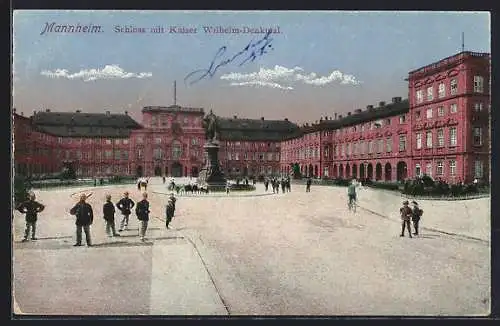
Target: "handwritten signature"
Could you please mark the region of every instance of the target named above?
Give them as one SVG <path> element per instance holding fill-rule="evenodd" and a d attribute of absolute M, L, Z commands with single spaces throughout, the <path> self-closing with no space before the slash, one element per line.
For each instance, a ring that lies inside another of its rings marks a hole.
<path fill-rule="evenodd" d="M 208 69 L 199 69 L 190 73 L 183 79 L 186 84 L 192 85 L 199 81 L 208 77 L 212 78 L 220 67 L 224 66 L 234 61 L 238 58 L 243 58 L 245 59 L 238 64 L 241 66 L 249 62 L 253 62 L 256 58 L 268 53 L 268 50 L 272 50 L 272 45 L 271 43 L 273 39 L 270 37 L 271 31 L 270 29 L 261 40 L 256 41 L 258 42 L 250 41 L 242 50 L 231 57 L 226 59 L 222 58 L 228 48 L 225 46 L 219 48 Z"/>

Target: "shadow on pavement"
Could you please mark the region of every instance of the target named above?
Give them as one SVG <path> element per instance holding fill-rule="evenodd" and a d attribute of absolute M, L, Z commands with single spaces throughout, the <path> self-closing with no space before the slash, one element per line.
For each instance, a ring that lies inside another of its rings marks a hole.
<path fill-rule="evenodd" d="M 153 239 L 147 239 L 147 241 L 145 242 L 133 242 L 121 241 L 106 243 L 100 243 L 92 245 L 92 247 L 100 248 L 111 247 L 125 247 L 144 246 L 152 246 L 153 244 L 152 242 L 148 242 Z"/>

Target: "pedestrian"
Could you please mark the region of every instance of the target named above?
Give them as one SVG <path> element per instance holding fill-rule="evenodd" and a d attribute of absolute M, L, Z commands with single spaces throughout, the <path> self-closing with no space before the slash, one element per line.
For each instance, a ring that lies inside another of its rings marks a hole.
<path fill-rule="evenodd" d="M 124 228 L 128 230 L 129 216 L 131 214 L 131 210 L 134 206 L 135 204 L 132 199 L 129 198 L 129 193 L 130 192 L 126 191 L 124 192 L 124 196 L 117 204 L 116 202 L 116 207 L 120 210 L 123 217 L 120 224 L 119 232 L 123 232 Z"/>
<path fill-rule="evenodd" d="M 169 225 L 172 220 L 174 213 L 175 207 L 172 199 L 170 197 L 169 199 L 166 206 L 166 228 L 169 229 Z"/>
<path fill-rule="evenodd" d="M 269 181 L 268 179 L 265 179 L 264 183 L 265 187 L 265 191 L 267 192 L 268 191 Z"/>
<path fill-rule="evenodd" d="M 229 194 L 230 190 L 230 184 L 228 180 L 226 183 L 226 194 Z"/>
<path fill-rule="evenodd" d="M 135 211 L 138 219 L 140 222 L 140 226 L 139 235 L 142 242 L 146 241 L 145 240 L 145 235 L 147 230 L 150 210 L 149 209 L 149 202 L 147 199 L 148 196 L 146 192 L 142 194 L 143 199 L 137 203 Z"/>
<path fill-rule="evenodd" d="M 403 207 L 400 208 L 400 211 L 402 223 L 402 230 L 400 236 L 404 237 L 405 226 L 408 230 L 409 237 L 412 238 L 410 224 L 410 220 L 412 216 L 412 211 L 410 207 L 407 205 L 409 205 L 408 201 L 404 201 L 403 203 Z"/>
<path fill-rule="evenodd" d="M 415 232 L 413 234 L 418 236 L 419 232 L 419 222 L 423 214 L 423 210 L 420 208 L 419 207 L 417 202 L 416 201 L 412 201 L 413 206 L 412 213 L 412 220 Z"/>
<path fill-rule="evenodd" d="M 141 189 L 141 179 L 140 177 L 137 181 L 137 187 L 140 192 Z"/>
<path fill-rule="evenodd" d="M 93 211 L 91 205 L 86 202 L 87 197 L 84 193 L 80 197 L 80 201 L 70 210 L 70 214 L 76 216 L 76 242 L 74 246 L 82 246 L 82 228 L 85 233 L 87 246 L 92 246 L 91 239 L 90 231 L 90 227 L 93 222 Z"/>
<path fill-rule="evenodd" d="M 309 177 L 306 182 L 306 192 L 310 192 L 311 185 L 312 183 L 312 179 Z"/>
<path fill-rule="evenodd" d="M 163 183 L 164 185 L 166 181 L 166 177 L 164 175 L 162 178 Z"/>
<path fill-rule="evenodd" d="M 114 221 L 115 213 L 115 209 L 114 205 L 111 201 L 111 195 L 107 194 L 109 195 L 106 195 L 106 201 L 104 205 L 103 206 L 103 217 L 106 223 L 106 232 L 108 235 L 108 237 L 119 236 L 121 235 L 116 232 L 115 225 L 115 219 Z"/>
<path fill-rule="evenodd" d="M 16 209 L 21 213 L 25 214 L 26 227 L 24 237 L 22 242 L 27 242 L 31 230 L 31 240 L 37 240 L 36 235 L 36 229 L 37 215 L 44 210 L 45 206 L 35 200 L 36 198 L 35 193 L 29 193 L 29 200 L 25 201 L 18 205 Z"/>
<path fill-rule="evenodd" d="M 177 199 L 175 197 L 173 193 L 170 193 L 169 199 L 172 201 L 173 207 L 173 212 L 174 210 L 173 214 L 175 214 L 176 202 Z"/>
<path fill-rule="evenodd" d="M 281 183 L 282 193 L 285 193 L 286 188 L 286 184 L 285 179 L 281 179 Z"/>

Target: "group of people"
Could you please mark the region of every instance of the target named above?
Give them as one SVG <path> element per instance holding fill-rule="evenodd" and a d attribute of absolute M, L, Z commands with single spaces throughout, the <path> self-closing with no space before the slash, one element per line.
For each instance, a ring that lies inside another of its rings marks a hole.
<path fill-rule="evenodd" d="M 107 194 L 105 198 L 105 202 L 102 209 L 103 215 L 106 225 L 106 232 L 109 237 L 121 236 L 119 232 L 124 230 L 128 230 L 129 220 L 132 210 L 135 206 L 135 213 L 139 222 L 139 236 L 142 242 L 144 242 L 149 220 L 150 210 L 150 204 L 148 200 L 148 195 L 146 192 L 142 193 L 142 199 L 136 203 L 129 197 L 129 192 L 125 191 L 123 197 L 114 205 L 111 195 Z M 70 209 L 70 214 L 76 216 L 76 242 L 73 246 L 82 246 L 82 233 L 85 233 L 86 242 L 87 246 L 92 246 L 90 227 L 93 223 L 94 219 L 94 214 L 92 206 L 86 200 L 92 195 L 80 194 L 79 202 Z M 45 206 L 37 201 L 34 193 L 30 193 L 29 199 L 16 207 L 17 210 L 25 215 L 26 225 L 25 233 L 22 242 L 28 241 L 31 232 L 31 240 L 37 240 L 36 235 L 36 225 L 38 214 L 44 210 Z M 171 193 L 167 202 L 165 210 L 166 221 L 166 228 L 169 229 L 169 225 L 174 217 L 176 197 Z M 116 233 L 115 220 L 115 215 L 116 211 L 115 206 L 121 213 L 122 217 L 119 230 Z"/>
<path fill-rule="evenodd" d="M 275 193 L 279 193 L 280 188 L 281 186 L 282 193 L 289 192 L 291 191 L 291 186 L 290 177 L 284 177 L 280 178 L 274 177 L 273 178 L 264 180 L 265 191 L 267 192 L 269 189 L 269 185 L 271 185 L 274 194 Z"/>
<path fill-rule="evenodd" d="M 149 183 L 149 178 L 142 177 L 137 180 L 137 187 L 140 192 L 143 188 L 144 193 L 145 192 L 147 191 L 148 181 Z"/>
<path fill-rule="evenodd" d="M 418 236 L 419 226 L 419 222 L 423 214 L 423 210 L 419 207 L 417 201 L 412 201 L 413 208 L 409 207 L 409 203 L 406 199 L 403 203 L 403 207 L 400 208 L 400 212 L 402 221 L 402 230 L 400 236 L 404 237 L 405 228 L 407 228 L 408 234 L 411 239 L 412 237 L 411 226 L 411 222 L 413 222 L 414 231 L 413 234 Z"/>

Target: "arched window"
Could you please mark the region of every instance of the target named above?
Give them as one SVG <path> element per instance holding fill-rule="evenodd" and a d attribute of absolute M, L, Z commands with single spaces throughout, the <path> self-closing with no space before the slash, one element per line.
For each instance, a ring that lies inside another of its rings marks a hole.
<path fill-rule="evenodd" d="M 182 154 L 182 146 L 180 142 L 176 140 L 174 140 L 172 144 L 172 155 L 173 159 L 180 159 L 180 158 Z"/>

